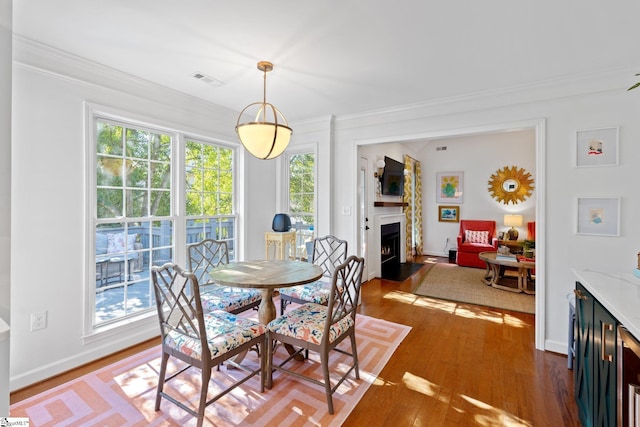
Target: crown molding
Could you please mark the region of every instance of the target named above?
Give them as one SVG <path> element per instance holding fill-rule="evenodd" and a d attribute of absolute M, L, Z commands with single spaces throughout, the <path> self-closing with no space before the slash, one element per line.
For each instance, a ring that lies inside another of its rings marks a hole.
<path fill-rule="evenodd" d="M 375 120 L 377 124 L 382 120 L 396 121 L 400 119 L 406 119 L 413 116 L 420 117 L 460 113 L 483 109 L 504 107 L 512 105 L 547 101 L 609 91 L 625 91 L 633 82 L 633 75 L 638 72 L 638 68 L 624 67 L 574 75 L 568 75 L 552 79 L 527 83 L 488 91 L 482 91 L 439 99 L 346 115 L 337 116 L 335 120 L 345 127 L 351 127 L 347 124 L 360 122 L 359 127 L 364 121 Z"/>
<path fill-rule="evenodd" d="M 314 128 L 331 121 L 343 128 L 358 127 L 373 120 L 378 124 L 385 122 L 394 122 L 414 117 L 424 117 L 467 112 L 482 109 L 502 107 L 583 95 L 600 92 L 616 90 L 624 91 L 635 82 L 634 75 L 640 68 L 624 67 L 574 75 L 568 75 L 546 80 L 527 83 L 489 91 L 481 91 L 467 94 L 345 115 L 316 117 L 297 121 L 297 126 Z M 188 111 L 201 114 L 203 109 L 210 114 L 214 112 L 224 118 L 224 122 L 231 118 L 235 121 L 238 112 L 150 81 L 123 72 L 27 38 L 13 34 L 13 61 L 15 65 L 85 85 L 136 95 L 173 108 L 179 106 Z"/>
<path fill-rule="evenodd" d="M 179 108 L 192 113 L 203 114 L 203 109 L 212 121 L 220 121 L 225 124 L 231 119 L 234 123 L 237 117 L 237 112 L 221 106 L 167 87 L 129 74 L 73 54 L 49 46 L 15 34 L 13 38 L 13 60 L 14 66 L 48 75 L 58 79 L 93 88 L 99 90 L 109 90 L 140 97 L 161 105 L 173 108 Z"/>

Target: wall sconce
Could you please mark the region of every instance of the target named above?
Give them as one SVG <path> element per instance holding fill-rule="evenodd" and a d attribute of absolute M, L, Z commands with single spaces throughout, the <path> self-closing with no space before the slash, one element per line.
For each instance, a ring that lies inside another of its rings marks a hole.
<path fill-rule="evenodd" d="M 378 159 L 375 164 L 376 169 L 377 167 L 377 172 L 374 172 L 374 177 L 381 181 L 384 170 L 386 164 L 384 160 L 382 159 Z"/>
<path fill-rule="evenodd" d="M 521 227 L 523 223 L 523 215 L 505 214 L 504 217 L 504 225 L 512 227 L 507 232 L 507 236 L 508 240 L 517 240 L 519 235 L 518 230 L 514 227 Z"/>

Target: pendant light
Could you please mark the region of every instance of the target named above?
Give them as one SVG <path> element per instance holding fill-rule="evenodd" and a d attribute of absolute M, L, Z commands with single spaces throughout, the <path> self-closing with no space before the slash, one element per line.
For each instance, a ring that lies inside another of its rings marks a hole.
<path fill-rule="evenodd" d="M 266 78 L 267 72 L 273 71 L 273 64 L 266 61 L 261 61 L 257 63 L 257 68 L 264 73 L 263 101 L 250 104 L 241 111 L 235 128 L 241 142 L 247 151 L 258 159 L 272 159 L 282 154 L 288 145 L 291 137 L 292 131 L 283 115 L 276 107 L 271 104 L 266 102 Z M 256 118 L 253 121 L 240 123 L 245 113 L 249 113 L 251 109 L 257 110 L 251 116 Z"/>

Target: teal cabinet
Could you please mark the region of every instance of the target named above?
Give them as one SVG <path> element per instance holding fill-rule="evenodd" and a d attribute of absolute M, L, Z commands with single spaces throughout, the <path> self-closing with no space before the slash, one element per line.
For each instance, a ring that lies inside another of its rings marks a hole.
<path fill-rule="evenodd" d="M 578 282 L 576 282 L 576 319 L 574 379 L 575 397 L 581 423 L 585 427 L 603 427 L 616 425 L 616 400 L 617 396 L 616 385 L 617 320 Z"/>
<path fill-rule="evenodd" d="M 593 425 L 592 416 L 593 400 L 593 316 L 593 299 L 588 291 L 587 292 L 581 284 L 576 282 L 575 325 L 575 350 L 574 373 L 574 393 L 581 423 L 585 427 Z"/>

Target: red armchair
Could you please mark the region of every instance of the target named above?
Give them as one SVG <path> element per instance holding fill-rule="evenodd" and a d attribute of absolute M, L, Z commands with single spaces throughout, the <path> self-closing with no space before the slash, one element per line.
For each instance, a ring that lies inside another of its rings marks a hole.
<path fill-rule="evenodd" d="M 496 222 L 488 220 L 460 220 L 460 230 L 457 239 L 457 256 L 456 263 L 461 266 L 485 268 L 487 264 L 478 258 L 478 253 L 488 251 L 497 251 L 498 245 L 498 240 L 496 236 Z"/>

